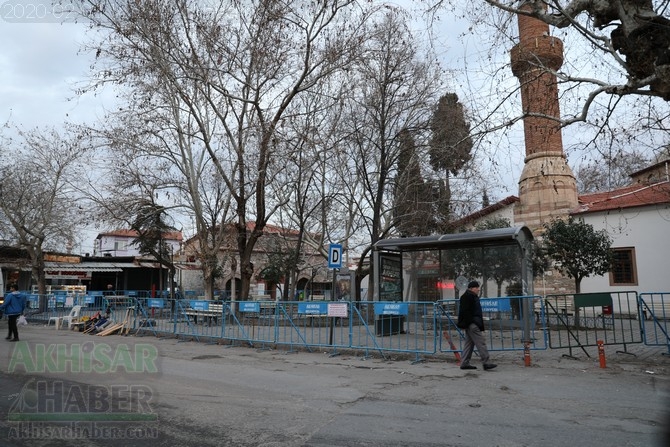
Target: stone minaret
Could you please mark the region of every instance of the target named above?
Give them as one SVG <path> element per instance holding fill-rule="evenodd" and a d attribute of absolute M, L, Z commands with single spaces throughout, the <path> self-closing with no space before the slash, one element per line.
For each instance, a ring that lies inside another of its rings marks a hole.
<path fill-rule="evenodd" d="M 524 224 L 535 232 L 540 229 L 541 225 L 555 217 L 566 216 L 568 211 L 578 206 L 576 180 L 566 160 L 563 150 L 561 130 L 558 121 L 540 116 L 525 116 L 524 123 L 525 147 L 526 151 L 525 164 L 519 182 L 519 199 L 514 212 L 515 224 Z M 511 64 L 513 73 L 520 81 L 523 110 L 525 114 L 537 114 L 549 117 L 560 117 L 556 76 L 550 70 L 557 71 L 563 63 L 563 44 L 561 40 L 549 35 L 549 26 L 542 21 L 526 16 L 518 15 L 519 42 L 511 51 Z M 531 8 L 527 4 L 521 8 Z"/>

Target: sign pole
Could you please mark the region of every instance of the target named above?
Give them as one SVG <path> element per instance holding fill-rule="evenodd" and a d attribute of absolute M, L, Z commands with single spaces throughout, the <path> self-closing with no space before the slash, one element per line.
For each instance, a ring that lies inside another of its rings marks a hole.
<path fill-rule="evenodd" d="M 335 294 L 337 283 L 337 275 L 338 269 L 334 268 L 336 269 L 333 269 L 333 277 L 332 284 L 331 301 L 335 301 Z M 330 320 L 329 343 L 332 347 L 334 335 L 334 330 L 335 318 L 331 316 Z"/>
<path fill-rule="evenodd" d="M 332 269 L 333 275 L 332 282 L 331 297 L 330 301 L 335 301 L 335 294 L 337 283 L 337 273 L 342 266 L 342 244 L 330 244 L 328 251 L 328 268 Z M 330 317 L 330 331 L 329 342 L 332 346 L 333 340 L 335 317 Z"/>

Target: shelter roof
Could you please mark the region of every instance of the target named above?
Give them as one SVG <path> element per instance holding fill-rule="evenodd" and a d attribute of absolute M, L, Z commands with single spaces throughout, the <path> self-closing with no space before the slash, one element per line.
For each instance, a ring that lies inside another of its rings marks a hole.
<path fill-rule="evenodd" d="M 402 251 L 407 251 L 427 249 L 460 248 L 483 246 L 505 245 L 518 244 L 523 246 L 533 240 L 532 232 L 526 227 L 509 227 L 496 229 L 429 236 L 387 239 L 378 241 L 373 247 L 377 250 Z"/>

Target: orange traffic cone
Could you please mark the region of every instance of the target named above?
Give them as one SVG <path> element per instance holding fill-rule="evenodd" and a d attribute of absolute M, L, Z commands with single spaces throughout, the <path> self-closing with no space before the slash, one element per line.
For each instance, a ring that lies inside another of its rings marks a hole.
<path fill-rule="evenodd" d="M 443 331 L 443 335 L 447 341 L 450 347 L 450 348 L 453 352 L 458 363 L 459 364 L 460 364 L 461 358 L 460 353 L 456 348 L 449 335 L 448 331 Z"/>

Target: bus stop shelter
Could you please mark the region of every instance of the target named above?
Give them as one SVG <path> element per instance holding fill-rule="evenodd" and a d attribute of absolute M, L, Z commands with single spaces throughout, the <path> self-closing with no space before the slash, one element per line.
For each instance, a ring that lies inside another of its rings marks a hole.
<path fill-rule="evenodd" d="M 374 274 L 373 301 L 436 301 L 442 299 L 456 298 L 462 292 L 470 280 L 478 280 L 482 285 L 483 296 L 494 297 L 506 292 L 519 296 L 533 295 L 532 266 L 532 231 L 523 226 L 440 235 L 379 240 L 373 247 L 373 270 Z"/>
<path fill-rule="evenodd" d="M 465 290 L 469 281 L 476 280 L 481 284 L 481 296 L 490 298 L 506 296 L 526 297 L 533 294 L 532 251 L 533 234 L 528 228 L 522 226 L 440 235 L 379 240 L 373 247 L 373 301 L 422 303 L 433 302 L 454 302 Z M 528 299 L 507 299 L 503 300 L 516 305 L 516 309 L 511 309 L 511 313 L 522 319 L 525 334 L 530 334 L 532 309 Z M 401 325 L 402 317 L 398 317 L 398 322 L 384 322 L 391 327 Z"/>

